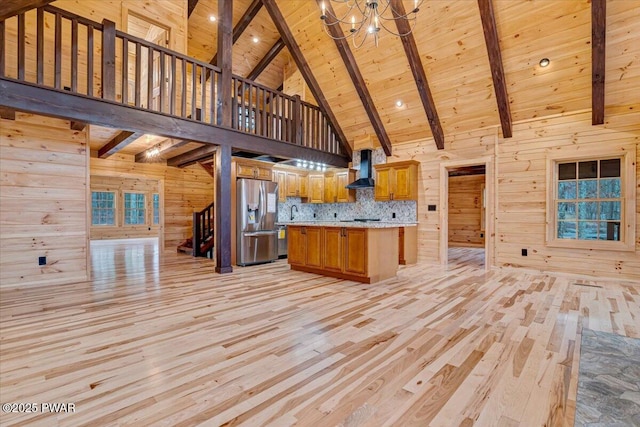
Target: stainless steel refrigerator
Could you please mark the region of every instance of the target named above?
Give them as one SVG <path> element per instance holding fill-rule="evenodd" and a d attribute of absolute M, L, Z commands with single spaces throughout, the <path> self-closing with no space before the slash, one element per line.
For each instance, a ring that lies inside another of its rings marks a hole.
<path fill-rule="evenodd" d="M 274 182 L 250 179 L 238 179 L 237 184 L 237 246 L 237 264 L 241 266 L 269 262 L 278 259 L 277 228 L 275 224 L 277 217 L 278 184 Z"/>

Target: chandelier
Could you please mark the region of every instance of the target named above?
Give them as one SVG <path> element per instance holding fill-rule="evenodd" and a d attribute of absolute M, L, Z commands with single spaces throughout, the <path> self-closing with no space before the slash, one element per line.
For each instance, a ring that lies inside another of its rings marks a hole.
<path fill-rule="evenodd" d="M 411 34 L 415 26 L 418 12 L 423 0 L 412 0 L 413 8 L 408 11 L 403 7 L 402 0 L 326 0 L 321 3 L 321 19 L 326 33 L 334 40 L 352 38 L 355 49 L 361 47 L 369 36 L 373 37 L 376 48 L 378 44 L 379 36 L 381 29 L 396 36 L 402 37 Z M 406 21 L 409 25 L 397 27 L 393 24 L 400 20 Z M 331 6 L 331 2 L 340 4 L 338 8 L 340 13 L 336 13 Z M 341 32 L 332 27 L 337 25 L 342 30 Z"/>

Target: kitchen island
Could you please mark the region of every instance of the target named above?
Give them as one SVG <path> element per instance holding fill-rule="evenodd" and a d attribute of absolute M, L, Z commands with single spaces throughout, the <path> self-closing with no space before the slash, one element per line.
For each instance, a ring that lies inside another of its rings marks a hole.
<path fill-rule="evenodd" d="M 367 283 L 373 283 L 396 276 L 399 256 L 399 227 L 415 226 L 415 224 L 409 224 L 378 222 L 337 222 L 297 222 L 288 224 L 288 261 L 292 269 Z"/>

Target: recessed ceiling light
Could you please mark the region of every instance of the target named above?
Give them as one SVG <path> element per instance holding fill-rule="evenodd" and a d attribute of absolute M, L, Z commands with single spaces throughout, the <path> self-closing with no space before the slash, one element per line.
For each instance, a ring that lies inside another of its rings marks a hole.
<path fill-rule="evenodd" d="M 397 108 L 398 107 L 402 107 L 403 105 L 403 101 L 401 100 L 397 100 L 395 104 Z"/>
<path fill-rule="evenodd" d="M 217 19 L 214 15 L 211 15 L 210 14 L 209 19 L 211 22 L 215 22 Z"/>
<path fill-rule="evenodd" d="M 548 58 L 544 58 L 540 60 L 539 65 L 542 67 L 546 67 L 550 64 L 550 60 Z"/>
<path fill-rule="evenodd" d="M 252 40 L 254 43 L 258 43 L 259 41 L 260 40 L 256 37 L 253 37 Z"/>

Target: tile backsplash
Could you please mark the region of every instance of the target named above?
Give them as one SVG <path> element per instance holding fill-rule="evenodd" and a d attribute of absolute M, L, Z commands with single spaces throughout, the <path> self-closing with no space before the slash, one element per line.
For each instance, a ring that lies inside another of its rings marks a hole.
<path fill-rule="evenodd" d="M 328 203 L 318 204 L 302 203 L 300 198 L 287 198 L 286 202 L 278 202 L 278 222 L 285 222 L 290 221 L 291 209 L 292 205 L 296 205 L 298 212 L 294 211 L 294 221 L 310 221 L 317 220 L 321 221 L 342 220 L 350 220 L 356 218 L 374 218 L 389 222 L 417 222 L 417 201 L 397 201 L 379 202 L 374 200 L 374 188 L 365 188 L 356 190 L 356 203 Z M 395 212 L 396 217 L 392 218 Z"/>

